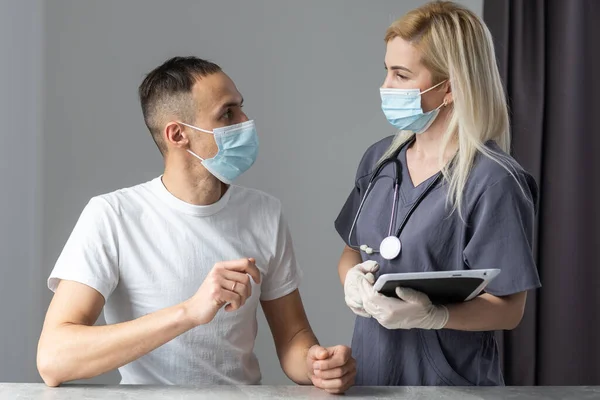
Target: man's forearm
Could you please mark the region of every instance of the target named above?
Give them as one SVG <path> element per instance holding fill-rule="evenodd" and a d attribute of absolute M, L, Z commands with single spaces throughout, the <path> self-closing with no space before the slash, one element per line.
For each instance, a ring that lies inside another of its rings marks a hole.
<path fill-rule="evenodd" d="M 445 328 L 450 329 L 466 331 L 476 331 L 509 330 L 514 329 L 519 323 L 523 314 L 526 293 L 520 293 L 505 297 L 498 297 L 487 294 L 482 295 L 470 301 L 463 303 L 455 304 L 448 306 L 450 316 Z"/>
<path fill-rule="evenodd" d="M 66 381 L 90 378 L 120 367 L 137 359 L 194 327 L 187 317 L 184 303 L 143 316 L 132 321 L 106 326 L 91 326 L 71 324 L 65 324 L 48 329 L 40 339 L 38 354 L 38 368 L 43 379 L 49 386 L 57 386 Z"/>
<path fill-rule="evenodd" d="M 311 329 L 307 329 L 298 332 L 286 347 L 280 356 L 280 360 L 282 368 L 285 373 L 291 380 L 300 385 L 308 385 L 312 384 L 310 377 L 313 371 L 309 371 L 307 365 L 307 355 L 310 348 L 315 345 L 319 344 L 317 339 Z"/>

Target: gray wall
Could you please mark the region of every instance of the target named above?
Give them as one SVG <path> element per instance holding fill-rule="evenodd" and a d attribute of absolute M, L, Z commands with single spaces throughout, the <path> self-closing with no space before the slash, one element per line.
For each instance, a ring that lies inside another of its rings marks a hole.
<path fill-rule="evenodd" d="M 16 172 L 15 163 L 29 175 L 9 177 L 10 193 L 1 197 L 2 227 L 25 221 L 10 210 L 18 206 L 19 214 L 26 214 L 27 226 L 2 230 L 3 235 L 11 234 L 1 251 L 8 275 L 3 274 L 0 313 L 18 317 L 28 335 L 21 337 L 3 323 L 0 332 L 0 381 L 40 379 L 32 375 L 33 347 L 39 333 L 40 312 L 29 315 L 30 302 L 44 310 L 51 298 L 43 283 L 84 205 L 91 196 L 146 181 L 161 173 L 162 160 L 144 126 L 135 91 L 144 74 L 171 55 L 195 55 L 215 61 L 233 78 L 246 100 L 245 111 L 257 121 L 261 143 L 260 157 L 254 167 L 240 180 L 240 184 L 259 188 L 282 199 L 289 220 L 298 258 L 306 276 L 301 291 L 313 327 L 324 346 L 350 342 L 354 317 L 345 306 L 335 266 L 343 245 L 333 229 L 333 222 L 353 183 L 353 176 L 360 157 L 369 144 L 393 132 L 380 112 L 378 88 L 384 77 L 384 31 L 390 22 L 424 1 L 309 0 L 295 1 L 205 1 L 189 0 L 163 1 L 105 0 L 101 2 L 74 0 L 47 0 L 45 15 L 45 57 L 44 84 L 43 154 L 31 153 L 29 149 L 2 147 L 2 167 Z M 289 382 L 281 372 L 267 326 L 261 313 L 257 351 L 266 384 L 284 384 Z M 13 122 L 16 129 L 6 129 L 7 136 L 23 126 L 13 118 L 19 114 L 29 118 L 29 102 L 24 100 L 22 105 L 13 104 L 5 119 Z M 28 57 L 43 57 L 21 41 L 31 32 L 23 27 L 17 43 Z M 39 125 L 27 131 L 27 140 L 38 146 Z M 482 0 L 461 1 L 481 15 Z M 20 68 L 20 63 L 13 67 L 24 78 L 39 71 Z M 94 382 L 116 382 L 119 376 L 114 372 Z M 16 10 L 33 1 L 14 1 L 5 5 Z M 41 228 L 41 243 L 24 241 Z M 32 94 L 22 98 L 39 105 L 41 97 Z M 41 216 L 32 199 L 44 199 Z M 23 298 L 16 311 L 7 299 Z M 3 85 L 14 81 L 2 74 Z"/>
<path fill-rule="evenodd" d="M 1 186 L 0 193 L 0 381 L 28 382 L 39 379 L 35 366 L 36 343 L 46 305 L 42 299 L 41 277 L 45 272 L 40 269 L 41 227 L 42 220 L 40 211 L 42 188 L 41 184 L 43 89 L 43 29 L 44 12 L 42 0 L 0 0 L 0 105 L 1 134 L 0 157 Z"/>

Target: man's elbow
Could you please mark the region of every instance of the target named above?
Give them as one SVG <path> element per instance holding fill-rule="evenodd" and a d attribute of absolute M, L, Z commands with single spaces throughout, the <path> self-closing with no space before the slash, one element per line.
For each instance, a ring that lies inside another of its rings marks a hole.
<path fill-rule="evenodd" d="M 51 356 L 47 350 L 42 349 L 38 349 L 37 360 L 37 368 L 40 375 L 46 385 L 52 387 L 56 387 L 63 383 L 59 375 L 60 375 L 57 366 L 56 360 Z"/>
<path fill-rule="evenodd" d="M 51 387 L 56 387 L 67 381 L 58 358 L 56 349 L 41 341 L 39 342 L 36 361 L 38 372 L 45 384 Z"/>
<path fill-rule="evenodd" d="M 39 372 L 45 384 L 49 387 L 59 387 L 62 382 L 59 380 L 54 379 L 47 375 L 44 375 L 41 371 Z"/>

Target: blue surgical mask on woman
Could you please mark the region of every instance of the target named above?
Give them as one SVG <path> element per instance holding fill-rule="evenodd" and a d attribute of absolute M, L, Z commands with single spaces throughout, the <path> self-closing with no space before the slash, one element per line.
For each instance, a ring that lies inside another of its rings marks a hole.
<path fill-rule="evenodd" d="M 259 146 L 258 138 L 254 121 L 250 120 L 239 124 L 216 128 L 212 131 L 203 129 L 181 122 L 181 124 L 199 131 L 213 134 L 218 148 L 218 152 L 214 157 L 206 159 L 199 156 L 189 149 L 187 151 L 201 161 L 203 166 L 213 175 L 221 181 L 227 184 L 231 184 L 235 180 L 252 166 L 256 160 Z"/>
<path fill-rule="evenodd" d="M 422 133 L 429 128 L 437 116 L 441 107 L 446 105 L 445 101 L 437 108 L 428 112 L 423 112 L 421 104 L 421 95 L 435 88 L 445 82 L 445 80 L 422 92 L 418 89 L 406 89 L 380 88 L 380 92 L 382 103 L 382 109 L 388 121 L 395 127 L 400 130 L 408 130 L 418 134 Z"/>

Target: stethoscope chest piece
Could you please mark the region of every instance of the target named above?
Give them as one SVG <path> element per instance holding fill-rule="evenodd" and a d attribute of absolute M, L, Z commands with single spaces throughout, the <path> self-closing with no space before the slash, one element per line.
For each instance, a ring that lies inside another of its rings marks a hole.
<path fill-rule="evenodd" d="M 387 260 L 394 260 L 400 255 L 402 247 L 399 237 L 403 229 L 411 215 L 419 204 L 434 187 L 441 178 L 443 174 L 439 173 L 437 175 L 419 196 L 417 200 L 412 205 L 403 218 L 395 235 L 393 234 L 395 225 L 396 214 L 399 198 L 399 190 L 401 179 L 402 165 L 398 157 L 402 148 L 411 142 L 407 142 L 404 146 L 400 147 L 394 154 L 380 163 L 375 169 L 371 175 L 368 185 L 357 210 L 351 227 L 348 236 L 348 244 L 352 247 L 358 247 L 351 244 L 352 233 L 355 229 L 358 219 L 366 200 L 370 193 L 373 185 L 383 168 L 389 163 L 394 163 L 396 175 L 394 183 L 394 190 L 392 208 L 389 227 L 387 235 L 381 242 L 379 250 L 373 248 L 367 244 L 363 244 L 359 246 L 360 250 L 369 255 L 376 253 L 380 253 L 382 257 Z"/>
<path fill-rule="evenodd" d="M 397 236 L 388 236 L 381 242 L 379 251 L 382 257 L 387 260 L 392 260 L 396 258 L 400 254 L 402 246 L 400 241 Z"/>

